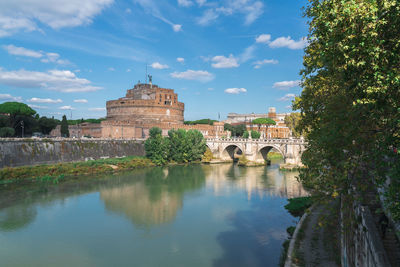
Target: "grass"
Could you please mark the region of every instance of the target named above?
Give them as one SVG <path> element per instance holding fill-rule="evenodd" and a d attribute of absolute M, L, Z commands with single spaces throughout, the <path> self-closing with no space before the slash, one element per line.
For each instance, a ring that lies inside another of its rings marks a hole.
<path fill-rule="evenodd" d="M 148 159 L 141 157 L 137 157 L 129 156 L 131 157 L 118 158 L 102 159 L 83 162 L 62 163 L 50 165 L 27 166 L 19 167 L 7 167 L 0 170 L 0 184 L 10 183 L 16 180 L 21 179 L 32 178 L 38 181 L 53 181 L 55 184 L 65 176 L 90 175 L 111 172 L 131 170 L 132 169 L 150 166 L 154 166 L 154 164 Z"/>
<path fill-rule="evenodd" d="M 298 217 L 302 216 L 307 209 L 312 205 L 312 201 L 311 197 L 300 197 L 296 198 L 288 199 L 289 203 L 288 204 L 284 206 L 293 216 Z"/>
<path fill-rule="evenodd" d="M 271 160 L 274 159 L 283 159 L 283 157 L 281 153 L 277 152 L 269 152 L 267 155 L 267 159 Z"/>

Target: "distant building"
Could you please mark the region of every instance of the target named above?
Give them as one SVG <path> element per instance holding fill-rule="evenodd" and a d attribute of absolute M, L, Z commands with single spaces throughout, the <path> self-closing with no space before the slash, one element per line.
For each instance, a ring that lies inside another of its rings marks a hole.
<path fill-rule="evenodd" d="M 245 124 L 248 131 L 254 130 L 261 133 L 261 138 L 287 138 L 291 136 L 291 131 L 286 125 L 284 121 L 285 117 L 291 113 L 276 113 L 276 107 L 270 107 L 267 113 L 256 114 L 256 113 L 245 114 L 229 113 L 224 123 L 228 123 L 234 125 Z M 254 120 L 258 118 L 268 118 L 273 119 L 276 123 L 276 125 L 264 125 L 252 124 L 253 119 Z"/>

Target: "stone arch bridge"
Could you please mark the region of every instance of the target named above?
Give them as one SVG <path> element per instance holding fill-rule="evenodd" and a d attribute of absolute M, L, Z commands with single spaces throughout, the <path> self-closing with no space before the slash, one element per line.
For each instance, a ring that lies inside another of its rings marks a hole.
<path fill-rule="evenodd" d="M 244 154 L 248 160 L 259 163 L 263 162 L 267 159 L 267 155 L 270 150 L 274 148 L 282 154 L 285 164 L 301 165 L 301 157 L 302 153 L 305 149 L 306 142 L 302 139 L 291 138 L 285 139 L 262 139 L 226 138 L 210 138 L 205 140 L 208 147 L 212 152 L 215 158 L 218 158 L 222 160 L 227 160 L 234 159 L 235 154 Z"/>

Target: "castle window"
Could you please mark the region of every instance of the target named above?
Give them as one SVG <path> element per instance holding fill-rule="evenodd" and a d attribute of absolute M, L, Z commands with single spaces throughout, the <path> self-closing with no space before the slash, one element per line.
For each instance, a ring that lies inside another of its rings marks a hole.
<path fill-rule="evenodd" d="M 171 105 L 171 101 L 164 101 L 164 104 L 167 105 Z"/>
<path fill-rule="evenodd" d="M 124 104 L 126 102 L 121 101 L 123 102 L 120 102 L 120 104 Z"/>

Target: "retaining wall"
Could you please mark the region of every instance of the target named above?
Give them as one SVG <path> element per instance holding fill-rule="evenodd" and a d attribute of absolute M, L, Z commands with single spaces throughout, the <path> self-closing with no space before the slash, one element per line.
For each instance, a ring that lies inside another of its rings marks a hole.
<path fill-rule="evenodd" d="M 64 162 L 83 161 L 93 159 L 107 158 L 129 156 L 145 156 L 144 140 L 123 140 L 101 139 L 0 139 L 0 168 L 30 165 L 48 164 Z"/>

